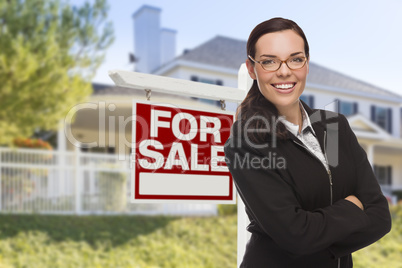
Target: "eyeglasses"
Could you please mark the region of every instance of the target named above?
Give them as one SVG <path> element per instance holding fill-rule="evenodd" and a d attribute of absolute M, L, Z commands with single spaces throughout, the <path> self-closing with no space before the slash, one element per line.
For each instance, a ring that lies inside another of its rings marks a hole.
<path fill-rule="evenodd" d="M 279 70 L 282 64 L 282 63 L 286 63 L 289 69 L 294 70 L 301 69 L 306 64 L 307 60 L 307 58 L 303 56 L 293 56 L 284 61 L 274 58 L 269 58 L 259 61 L 258 61 L 254 59 L 249 55 L 248 54 L 248 58 L 255 63 L 259 63 L 262 67 L 264 70 L 272 72 L 275 71 Z"/>

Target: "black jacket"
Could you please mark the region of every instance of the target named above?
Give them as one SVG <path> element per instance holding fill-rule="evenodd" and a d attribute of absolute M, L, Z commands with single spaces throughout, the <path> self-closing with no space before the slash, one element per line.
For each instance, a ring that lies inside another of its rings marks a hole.
<path fill-rule="evenodd" d="M 231 135 L 225 145 L 226 162 L 232 175 L 239 194 L 244 202 L 251 223 L 247 228 L 252 234 L 241 267 L 257 268 L 262 267 L 307 267 L 322 268 L 338 267 L 338 257 L 341 267 L 353 267 L 351 253 L 376 241 L 390 231 L 391 221 L 387 200 L 383 195 L 364 151 L 359 144 L 344 115 L 321 110 L 312 110 L 304 105 L 323 151 L 327 156 L 330 167 L 330 175 L 319 160 L 305 148 L 297 138 L 289 133 L 289 138 L 282 140 L 268 139 L 267 143 L 256 145 L 247 140 L 242 122 L 237 121 L 233 124 Z M 343 198 L 353 194 L 363 203 L 364 211 Z"/>

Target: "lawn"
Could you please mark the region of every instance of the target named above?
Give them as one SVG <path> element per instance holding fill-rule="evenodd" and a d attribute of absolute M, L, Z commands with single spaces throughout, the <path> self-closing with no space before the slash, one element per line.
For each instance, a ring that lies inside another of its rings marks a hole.
<path fill-rule="evenodd" d="M 13 267 L 41 268 L 48 267 L 56 268 L 101 267 L 125 268 L 140 267 L 236 267 L 236 258 L 237 220 L 236 215 L 215 217 L 190 217 L 186 218 L 172 217 L 130 216 L 79 216 L 19 215 L 0 215 L 0 268 Z"/>
<path fill-rule="evenodd" d="M 10 215 L 0 214 L 0 268 L 20 267 L 33 268 L 59 268 L 97 267 L 148 268 L 152 267 L 181 268 L 236 267 L 236 260 L 237 218 L 235 214 L 216 217 L 184 217 L 141 216 L 73 216 L 29 215 Z M 373 245 L 354 254 L 355 268 L 385 267 L 394 268 L 402 267 L 402 206 L 392 207 L 393 227 L 392 232 Z"/>

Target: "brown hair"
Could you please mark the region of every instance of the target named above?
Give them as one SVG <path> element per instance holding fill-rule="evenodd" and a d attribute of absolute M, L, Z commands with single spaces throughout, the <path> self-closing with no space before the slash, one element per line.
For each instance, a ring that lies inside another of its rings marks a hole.
<path fill-rule="evenodd" d="M 256 80 L 255 79 L 246 97 L 237 109 L 236 116 L 236 120 L 241 120 L 243 124 L 247 122 L 247 127 L 258 130 L 255 132 L 247 132 L 250 138 L 253 142 L 260 143 L 266 142 L 268 133 L 260 130 L 266 127 L 268 121 L 271 127 L 275 124 L 274 120 L 278 119 L 278 111 L 273 103 L 272 103 L 263 96 L 260 91 Z M 273 18 L 257 25 L 251 32 L 247 42 L 247 54 L 254 58 L 255 56 L 256 50 L 255 46 L 260 37 L 266 34 L 276 32 L 287 30 L 293 30 L 304 40 L 304 48 L 306 57 L 309 58 L 309 44 L 303 31 L 294 21 L 282 18 Z M 278 123 L 275 129 L 277 138 L 282 139 L 287 138 L 287 132 L 286 128 L 282 123 Z"/>

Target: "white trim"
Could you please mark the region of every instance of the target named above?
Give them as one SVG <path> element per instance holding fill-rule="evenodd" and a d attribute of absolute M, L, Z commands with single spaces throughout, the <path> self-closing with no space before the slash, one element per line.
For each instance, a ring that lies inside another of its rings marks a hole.
<path fill-rule="evenodd" d="M 367 147 L 367 158 L 368 160 L 372 167 L 373 165 L 374 167 L 374 146 L 376 145 L 372 144 L 368 144 Z"/>
<path fill-rule="evenodd" d="M 374 139 L 387 140 L 391 139 L 392 137 L 391 135 L 376 124 L 364 116 L 360 114 L 356 114 L 347 118 L 353 130 L 353 123 L 357 121 L 361 121 L 375 132 L 371 132 L 360 130 L 354 130 L 355 133 L 357 137 Z"/>
<path fill-rule="evenodd" d="M 392 138 L 385 140 L 381 140 L 380 142 L 376 143 L 376 145 L 384 147 L 389 147 L 395 149 L 402 149 L 402 139 Z"/>
<path fill-rule="evenodd" d="M 398 105 L 398 108 L 401 104 L 402 100 L 402 96 L 390 96 L 386 96 L 369 92 L 358 91 L 353 89 L 347 89 L 336 87 L 319 84 L 307 82 L 306 84 L 306 88 L 316 89 L 320 90 L 327 91 L 344 94 L 372 99 L 377 100 L 382 100 L 394 103 Z"/>
<path fill-rule="evenodd" d="M 385 138 L 379 135 L 375 133 L 372 133 L 359 130 L 353 130 L 353 131 L 357 137 L 357 138 L 374 140 L 381 141 Z"/>
<path fill-rule="evenodd" d="M 142 90 L 149 89 L 153 91 L 181 95 L 196 97 L 215 100 L 223 100 L 235 102 L 238 102 L 243 100 L 245 96 L 245 91 L 240 89 L 222 86 L 208 84 L 179 79 L 148 74 L 121 70 L 109 70 L 109 75 L 114 82 L 118 86 Z"/>
<path fill-rule="evenodd" d="M 174 60 L 167 64 L 162 66 L 154 71 L 153 74 L 158 75 L 163 75 L 169 71 L 175 68 L 182 67 L 187 67 L 201 69 L 211 72 L 217 72 L 232 75 L 237 75 L 237 71 L 231 68 L 228 68 L 216 66 L 208 64 L 201 63 L 190 61 L 180 59 L 178 60 Z"/>
<path fill-rule="evenodd" d="M 365 92 L 361 91 L 342 88 L 331 86 L 307 82 L 306 84 L 306 88 L 318 89 L 320 90 L 327 91 L 344 94 L 378 100 L 379 99 L 391 102 L 396 103 L 401 107 L 402 97 L 401 95 L 399 98 L 396 96 L 386 96 L 370 92 Z M 208 64 L 201 63 L 183 60 L 179 59 L 180 60 L 175 60 L 157 69 L 153 73 L 157 75 L 163 75 L 169 71 L 175 68 L 182 67 L 189 67 L 194 68 L 203 69 L 207 71 L 223 73 L 232 75 L 236 75 L 237 73 L 234 69 L 230 68 L 221 67 Z"/>

